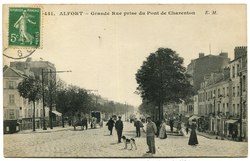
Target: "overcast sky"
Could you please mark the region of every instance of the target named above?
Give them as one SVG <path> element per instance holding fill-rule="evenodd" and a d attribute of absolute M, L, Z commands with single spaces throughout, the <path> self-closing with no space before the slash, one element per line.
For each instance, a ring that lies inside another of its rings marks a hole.
<path fill-rule="evenodd" d="M 216 55 L 221 51 L 229 53 L 229 57 L 233 59 L 234 46 L 246 46 L 246 40 L 247 36 L 246 31 L 246 10 L 245 6 L 234 6 L 218 5 L 196 6 L 192 5 L 188 6 L 163 6 L 165 5 L 151 6 L 147 5 L 141 6 L 85 6 L 75 6 L 59 6 L 55 7 L 44 6 L 44 11 L 53 11 L 57 15 L 49 17 L 44 16 L 43 20 L 42 39 L 43 48 L 36 51 L 32 56 L 33 60 L 38 60 L 42 58 L 55 64 L 57 70 L 72 70 L 72 73 L 61 73 L 59 77 L 68 83 L 80 86 L 86 89 L 98 90 L 98 94 L 108 99 L 123 103 L 128 103 L 137 106 L 141 104 L 141 97 L 133 93 L 135 92 L 137 85 L 135 78 L 135 74 L 149 54 L 156 51 L 160 47 L 170 48 L 176 51 L 184 60 L 185 66 L 190 63 L 190 60 L 197 58 L 200 51 L 209 54 L 209 44 L 211 44 L 211 52 Z M 176 16 L 171 15 L 159 16 L 155 15 L 147 16 L 66 16 L 58 16 L 59 11 L 78 11 L 90 12 L 93 11 L 97 12 L 106 11 L 181 11 L 194 11 L 196 15 L 180 15 Z M 205 15 L 206 10 L 211 11 L 215 10 L 218 15 Z M 7 63 L 11 60 L 3 59 Z"/>

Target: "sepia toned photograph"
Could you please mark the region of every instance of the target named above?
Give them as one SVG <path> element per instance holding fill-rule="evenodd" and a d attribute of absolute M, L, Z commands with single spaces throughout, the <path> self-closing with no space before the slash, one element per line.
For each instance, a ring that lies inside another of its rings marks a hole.
<path fill-rule="evenodd" d="M 241 4 L 2 4 L 2 22 L 3 90 L 3 154 L 5 158 L 216 158 L 248 158 L 248 135 L 247 34 L 247 4 Z"/>

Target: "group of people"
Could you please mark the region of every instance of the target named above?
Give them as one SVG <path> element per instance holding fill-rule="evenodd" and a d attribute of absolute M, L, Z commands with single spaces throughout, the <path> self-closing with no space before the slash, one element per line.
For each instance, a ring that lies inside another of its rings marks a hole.
<path fill-rule="evenodd" d="M 156 124 L 152 121 L 151 117 L 148 117 L 147 119 L 146 130 L 146 140 L 148 147 L 149 150 L 145 153 L 150 153 L 154 154 L 156 153 L 155 142 L 155 136 L 157 136 L 161 139 L 166 139 L 167 137 L 166 123 L 164 119 L 161 122 L 159 128 L 157 128 Z M 123 123 L 121 120 L 121 116 L 119 116 L 117 121 L 115 122 L 111 117 L 109 120 L 106 125 L 108 126 L 108 130 L 110 131 L 110 135 L 112 135 L 113 127 L 116 129 L 118 138 L 118 143 L 121 143 L 121 139 L 123 130 Z M 194 118 L 190 127 L 191 129 L 191 133 L 189 138 L 188 145 L 197 145 L 198 143 L 198 141 L 196 133 L 196 121 Z M 135 118 L 134 125 L 136 129 L 136 137 L 140 137 L 141 135 L 140 129 L 144 127 L 141 121 L 136 119 Z"/>
<path fill-rule="evenodd" d="M 114 126 L 117 132 L 118 139 L 118 143 L 121 143 L 121 140 L 123 128 L 123 123 L 121 119 L 121 116 L 118 116 L 118 120 L 115 122 L 112 117 L 109 119 L 106 125 L 107 127 L 108 125 L 108 130 L 110 131 L 110 135 L 112 135 L 113 129 Z"/>

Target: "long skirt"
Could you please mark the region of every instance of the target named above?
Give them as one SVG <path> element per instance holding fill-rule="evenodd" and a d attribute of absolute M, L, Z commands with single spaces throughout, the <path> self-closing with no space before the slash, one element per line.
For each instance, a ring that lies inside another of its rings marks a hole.
<path fill-rule="evenodd" d="M 188 145 L 194 145 L 198 144 L 198 139 L 197 138 L 196 131 L 194 130 L 192 130 L 190 135 Z"/>

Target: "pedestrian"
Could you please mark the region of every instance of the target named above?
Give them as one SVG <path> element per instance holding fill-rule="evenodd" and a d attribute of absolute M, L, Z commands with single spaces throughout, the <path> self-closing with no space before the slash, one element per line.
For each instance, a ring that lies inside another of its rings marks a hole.
<path fill-rule="evenodd" d="M 87 131 L 88 127 L 88 123 L 86 115 L 83 119 L 83 130 L 85 126 Z"/>
<path fill-rule="evenodd" d="M 194 145 L 198 144 L 198 141 L 196 131 L 196 127 L 197 127 L 196 123 L 196 119 L 194 119 L 192 120 L 191 129 L 191 133 L 189 139 L 188 145 Z"/>
<path fill-rule="evenodd" d="M 158 138 L 160 129 L 161 122 L 162 121 L 158 120 L 156 122 L 157 131 L 156 135 Z"/>
<path fill-rule="evenodd" d="M 118 119 L 115 124 L 115 128 L 117 132 L 118 139 L 118 143 L 121 143 L 121 140 L 123 128 L 123 122 L 121 120 L 121 116 L 118 116 Z"/>
<path fill-rule="evenodd" d="M 110 135 L 112 135 L 112 132 L 114 125 L 115 122 L 114 121 L 112 118 L 112 116 L 107 123 L 106 126 L 108 126 L 108 130 L 110 131 Z"/>
<path fill-rule="evenodd" d="M 185 131 L 186 129 L 186 134 L 190 133 L 189 132 L 190 124 L 189 126 L 189 122 L 188 120 L 186 124 L 186 128 Z"/>
<path fill-rule="evenodd" d="M 179 135 L 181 132 L 181 122 L 182 121 L 178 120 L 177 125 L 177 131 Z"/>
<path fill-rule="evenodd" d="M 173 131 L 174 120 L 171 118 L 170 117 L 169 123 L 171 131 L 172 133 Z"/>
<path fill-rule="evenodd" d="M 149 150 L 150 151 L 145 152 L 148 153 L 156 154 L 154 153 L 156 153 L 155 142 L 155 136 L 157 132 L 157 128 L 155 123 L 151 120 L 151 117 L 148 117 L 147 120 L 148 122 L 146 128 L 146 139 Z"/>
<path fill-rule="evenodd" d="M 144 127 L 141 121 L 136 118 L 135 119 L 134 125 L 136 128 L 136 137 L 140 137 L 141 135 L 140 128 Z"/>
<path fill-rule="evenodd" d="M 163 118 L 160 126 L 159 137 L 161 139 L 166 139 L 167 138 L 166 129 L 166 124 L 164 119 Z"/>

